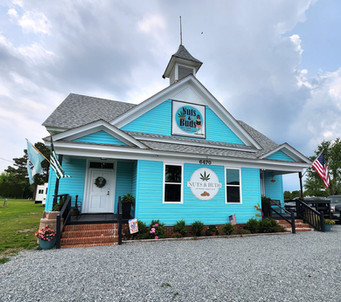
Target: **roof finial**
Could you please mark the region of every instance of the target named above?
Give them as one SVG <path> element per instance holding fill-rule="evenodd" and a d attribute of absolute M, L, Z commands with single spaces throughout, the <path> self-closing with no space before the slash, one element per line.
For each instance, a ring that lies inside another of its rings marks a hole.
<path fill-rule="evenodd" d="M 181 16 L 179 17 L 180 19 L 180 45 L 182 45 L 182 25 Z"/>

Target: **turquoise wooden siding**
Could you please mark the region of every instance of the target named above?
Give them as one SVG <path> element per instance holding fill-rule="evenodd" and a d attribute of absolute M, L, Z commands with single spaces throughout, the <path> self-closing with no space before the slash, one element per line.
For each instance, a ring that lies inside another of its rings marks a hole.
<path fill-rule="evenodd" d="M 166 100 L 166 101 L 147 112 L 133 121 L 121 128 L 125 131 L 130 131 L 146 133 L 158 134 L 167 136 L 171 136 L 172 116 L 172 100 Z M 210 108 L 206 106 L 206 140 L 215 141 L 238 144 L 244 145 L 244 143 L 240 140 L 238 136 L 234 134 L 230 128 L 225 125 L 222 121 Z"/>
<path fill-rule="evenodd" d="M 66 174 L 72 176 L 69 178 L 64 178 L 60 179 L 59 184 L 59 189 L 58 194 L 67 194 L 71 195 L 72 201 L 73 206 L 75 202 L 75 196 L 78 195 L 78 205 L 81 207 L 83 201 L 84 187 L 85 183 L 86 165 L 86 159 L 65 158 L 62 163 L 63 168 Z M 49 181 L 48 187 L 49 187 L 46 201 L 45 210 L 50 211 L 52 210 L 53 202 L 53 197 L 55 188 L 56 178 L 55 172 L 50 168 Z"/>
<path fill-rule="evenodd" d="M 119 140 L 103 130 L 81 137 L 74 140 L 76 142 L 96 143 L 105 144 L 122 145 L 126 145 L 125 143 Z"/>
<path fill-rule="evenodd" d="M 294 160 L 286 154 L 285 153 L 281 151 L 278 151 L 274 153 L 267 157 L 265 158 L 268 159 L 272 159 L 276 160 L 289 161 L 294 162 Z"/>
<path fill-rule="evenodd" d="M 125 131 L 132 131 L 144 133 L 148 133 L 164 135 L 168 136 L 171 135 L 171 120 L 172 104 L 171 100 L 167 100 L 154 108 L 123 127 L 121 129 Z"/>
<path fill-rule="evenodd" d="M 118 197 L 130 193 L 134 196 L 136 196 L 133 187 L 133 179 L 135 174 L 135 163 L 133 162 L 118 162 L 117 165 L 116 177 L 115 204 L 115 213 L 117 213 L 117 209 Z"/>
<path fill-rule="evenodd" d="M 136 217 L 144 222 L 149 224 L 153 219 L 159 219 L 163 221 L 164 211 L 165 210 L 162 206 L 162 195 L 163 173 L 163 163 L 155 161 L 149 161 L 139 160 L 137 164 L 137 176 L 136 191 L 137 195 L 136 200 Z"/>
<path fill-rule="evenodd" d="M 188 225 L 197 220 L 201 221 L 205 224 L 223 224 L 228 222 L 228 215 L 236 214 L 237 222 L 244 223 L 256 215 L 255 205 L 260 202 L 260 176 L 259 169 L 253 169 L 245 168 L 241 169 L 242 185 L 242 204 L 225 204 L 225 168 L 222 166 L 209 166 L 217 175 L 222 187 L 214 198 L 208 201 L 203 201 L 196 198 L 186 184 L 195 170 L 205 166 L 194 164 L 184 164 L 183 197 L 183 204 L 171 204 L 163 203 L 163 162 L 149 161 L 138 161 L 137 168 L 137 174 L 138 178 L 137 182 L 136 217 L 144 222 L 148 225 L 153 219 L 158 219 L 167 225 L 173 225 L 179 220 L 184 219 Z"/>
<path fill-rule="evenodd" d="M 210 108 L 206 106 L 206 139 L 212 141 L 217 141 L 221 142 L 239 144 L 244 145 L 244 144 L 236 134 L 227 126 L 226 125 Z"/>
<path fill-rule="evenodd" d="M 264 178 L 265 192 L 265 196 L 275 200 L 280 200 L 282 205 L 284 204 L 284 199 L 283 186 L 282 175 L 277 175 L 273 177 L 271 172 L 265 172 Z M 271 181 L 275 179 L 275 182 Z"/>

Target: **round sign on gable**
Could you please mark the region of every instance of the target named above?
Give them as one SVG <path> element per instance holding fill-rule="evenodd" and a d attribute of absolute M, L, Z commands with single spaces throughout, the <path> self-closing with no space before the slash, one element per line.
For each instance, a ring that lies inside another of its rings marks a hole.
<path fill-rule="evenodd" d="M 201 168 L 194 171 L 190 179 L 187 183 L 187 185 L 191 190 L 194 196 L 201 200 L 209 200 L 213 198 L 218 192 L 222 185 L 219 180 L 215 172 L 210 169 L 206 168 Z"/>

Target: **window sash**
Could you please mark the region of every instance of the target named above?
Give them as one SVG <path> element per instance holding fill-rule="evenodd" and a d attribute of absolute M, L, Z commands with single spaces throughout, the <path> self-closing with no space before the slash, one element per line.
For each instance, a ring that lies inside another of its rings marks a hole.
<path fill-rule="evenodd" d="M 183 172 L 183 167 L 180 165 L 176 165 L 168 164 L 164 166 L 164 203 L 181 203 L 182 201 L 182 194 Z"/>
<path fill-rule="evenodd" d="M 240 173 L 240 169 L 226 168 L 225 172 L 226 178 L 226 203 L 241 203 L 241 188 Z M 236 176 L 238 176 L 238 179 L 236 179 Z"/>

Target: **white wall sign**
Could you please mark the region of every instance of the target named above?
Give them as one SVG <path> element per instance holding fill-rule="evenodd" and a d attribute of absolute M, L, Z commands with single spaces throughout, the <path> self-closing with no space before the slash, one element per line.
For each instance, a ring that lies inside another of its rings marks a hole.
<path fill-rule="evenodd" d="M 209 200 L 213 198 L 218 192 L 222 185 L 219 180 L 216 174 L 211 169 L 205 168 L 201 168 L 194 171 L 190 179 L 187 183 L 187 187 L 190 188 L 194 196 L 201 200 Z"/>
<path fill-rule="evenodd" d="M 178 135 L 194 137 L 199 138 L 205 138 L 205 106 L 176 101 L 172 101 L 172 135 Z"/>

